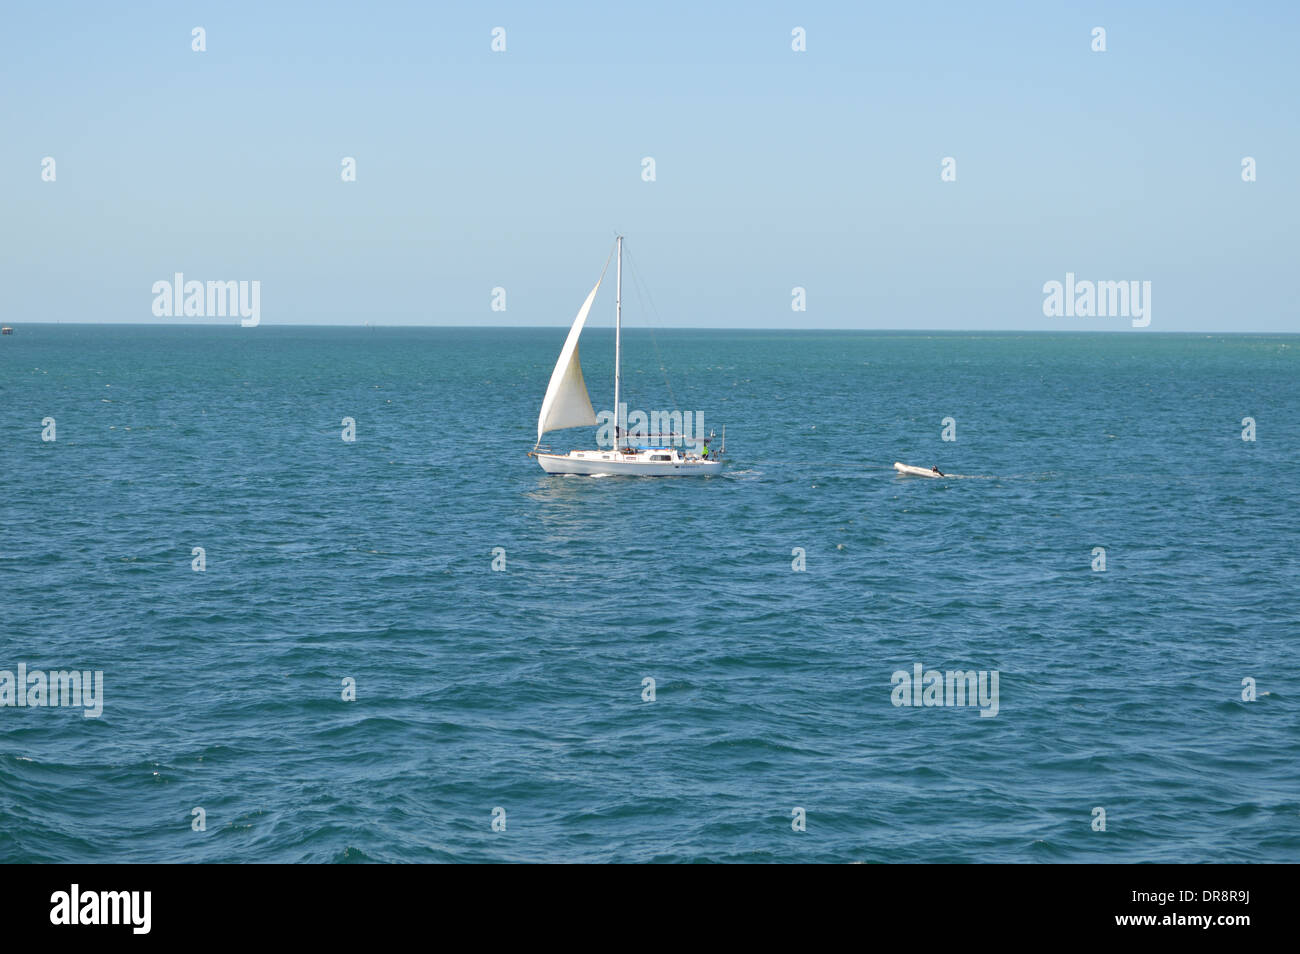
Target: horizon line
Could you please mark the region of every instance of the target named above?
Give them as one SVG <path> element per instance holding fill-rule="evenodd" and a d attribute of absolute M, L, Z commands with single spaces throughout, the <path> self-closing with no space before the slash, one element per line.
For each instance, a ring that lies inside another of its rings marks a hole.
<path fill-rule="evenodd" d="M 794 332 L 902 333 L 907 334 L 926 333 L 1081 334 L 1200 335 L 1241 335 L 1300 336 L 1300 331 L 1224 330 L 1174 330 L 1073 328 L 1069 329 L 984 328 L 812 327 L 744 327 L 675 325 L 658 327 L 634 326 L 623 330 L 661 332 L 680 331 L 743 332 Z M 469 330 L 498 330 L 567 329 L 570 324 L 516 324 L 472 325 L 450 324 L 265 322 L 256 327 L 295 328 L 347 328 L 396 329 L 411 328 Z M 3 325 L 10 328 L 22 325 L 65 325 L 83 327 L 192 327 L 244 329 L 237 321 L 193 321 L 182 323 L 159 321 L 70 321 L 33 319 Z M 591 330 L 614 330 L 595 326 Z"/>

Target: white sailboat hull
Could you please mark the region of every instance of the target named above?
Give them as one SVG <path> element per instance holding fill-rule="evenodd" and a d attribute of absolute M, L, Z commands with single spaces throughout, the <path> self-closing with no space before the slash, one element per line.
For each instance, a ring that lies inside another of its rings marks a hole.
<path fill-rule="evenodd" d="M 543 470 L 549 474 L 565 474 L 595 476 L 712 476 L 723 470 L 721 461 L 673 456 L 672 460 L 658 461 L 649 459 L 651 455 L 644 453 L 626 454 L 609 451 L 573 451 L 565 455 L 538 452 L 535 456 Z"/>

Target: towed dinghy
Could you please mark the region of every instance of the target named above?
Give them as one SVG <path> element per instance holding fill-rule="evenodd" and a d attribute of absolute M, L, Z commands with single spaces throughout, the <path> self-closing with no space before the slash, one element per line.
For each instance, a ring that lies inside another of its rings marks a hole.
<path fill-rule="evenodd" d="M 937 470 L 907 465 L 896 461 L 893 466 L 901 474 L 933 478 L 949 476 Z"/>

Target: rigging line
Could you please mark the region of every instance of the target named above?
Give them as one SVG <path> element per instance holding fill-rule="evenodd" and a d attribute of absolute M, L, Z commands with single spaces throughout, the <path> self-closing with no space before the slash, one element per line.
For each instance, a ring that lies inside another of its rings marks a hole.
<path fill-rule="evenodd" d="M 631 288 L 641 307 L 641 313 L 644 317 L 647 329 L 651 335 L 652 342 L 658 351 L 651 314 L 646 303 L 647 293 L 643 287 L 637 270 L 633 262 L 631 252 L 625 246 L 625 257 L 627 264 Z"/>
<path fill-rule="evenodd" d="M 681 411 L 680 405 L 671 384 L 661 350 L 660 350 L 655 332 L 654 322 L 658 320 L 658 314 L 648 287 L 643 284 L 639 271 L 633 261 L 633 257 L 625 242 L 625 257 L 628 262 L 630 274 L 633 280 L 633 288 L 639 302 L 643 304 L 652 343 L 663 375 L 666 388 L 675 411 Z"/>
<path fill-rule="evenodd" d="M 598 284 L 603 281 L 610 262 L 612 260 L 617 243 L 615 241 L 615 244 L 611 249 L 607 256 L 606 262 L 605 262 L 600 276 L 598 280 Z"/>
<path fill-rule="evenodd" d="M 672 387 L 663 356 L 658 343 L 655 327 L 660 320 L 648 286 L 643 282 L 638 271 L 634 273 L 634 280 L 638 296 L 643 292 L 648 303 L 647 314 L 649 321 L 652 344 L 660 364 L 660 370 L 664 377 L 665 386 L 673 405 L 674 410 L 681 411 L 680 404 Z"/>

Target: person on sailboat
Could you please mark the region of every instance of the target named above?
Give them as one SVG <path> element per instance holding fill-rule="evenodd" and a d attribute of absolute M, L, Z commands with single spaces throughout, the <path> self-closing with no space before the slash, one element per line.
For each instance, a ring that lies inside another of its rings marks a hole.
<path fill-rule="evenodd" d="M 947 475 L 940 471 L 936 464 L 935 466 L 932 467 L 932 472 L 942 477 Z"/>
<path fill-rule="evenodd" d="M 703 441 L 703 445 L 702 456 L 706 461 L 709 457 L 710 450 L 708 442 L 708 437 Z"/>

